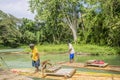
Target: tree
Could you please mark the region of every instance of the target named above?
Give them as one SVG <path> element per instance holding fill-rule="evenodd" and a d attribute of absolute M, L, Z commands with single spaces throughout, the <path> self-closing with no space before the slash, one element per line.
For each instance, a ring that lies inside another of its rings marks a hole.
<path fill-rule="evenodd" d="M 3 13 L 5 12 L 0 11 L 0 20 L 1 18 L 0 23 L 0 35 L 1 33 L 0 38 L 2 41 L 3 45 L 7 46 L 16 47 L 19 45 L 19 39 L 21 35 L 21 34 L 17 28 L 17 24 L 20 20 L 13 16 L 9 14 Z"/>
<path fill-rule="evenodd" d="M 68 25 L 66 26 L 69 26 L 73 34 L 74 41 L 78 40 L 77 39 L 77 28 L 78 26 L 79 12 L 77 8 L 80 6 L 78 6 L 79 0 L 48 0 L 50 1 L 46 0 L 41 0 L 43 1 L 39 0 L 31 0 L 29 1 L 30 3 L 30 7 L 32 12 L 36 11 L 37 13 L 37 19 L 41 20 L 42 21 L 47 21 L 50 17 L 50 22 L 52 19 L 53 23 L 50 25 L 55 25 L 53 26 L 58 27 L 57 24 L 58 26 L 58 21 L 61 20 L 61 22 L 65 22 L 63 23 Z"/>
<path fill-rule="evenodd" d="M 43 28 L 48 30 L 49 31 L 45 33 L 48 33 L 47 38 L 48 36 L 50 40 L 48 41 L 52 41 L 55 42 L 58 38 L 57 39 L 57 34 L 61 34 L 57 31 L 61 29 L 59 26 L 59 25 L 63 27 L 62 28 L 63 31 L 66 27 L 68 29 L 67 34 L 65 34 L 66 36 L 69 32 L 70 34 L 69 29 L 71 30 L 74 40 L 74 41 L 79 40 L 79 42 L 89 43 L 93 44 L 104 45 L 118 46 L 120 45 L 119 36 L 118 37 L 119 32 L 118 29 L 119 31 L 120 6 L 120 0 L 106 0 L 108 1 L 102 0 L 63 0 L 30 0 L 30 7 L 32 12 L 36 11 L 37 13 L 36 18 L 37 20 L 45 22 L 45 27 Z M 66 39 L 69 39 L 69 37 L 66 37 Z M 51 36 L 53 37 L 50 37 Z"/>
<path fill-rule="evenodd" d="M 87 6 L 88 7 L 84 7 L 85 17 L 84 15 L 85 28 L 86 26 L 85 31 L 89 32 L 88 33 L 85 38 L 85 41 L 88 42 L 95 43 L 101 45 L 105 45 L 105 44 L 113 46 L 113 45 L 116 46 L 114 45 L 118 46 L 120 43 L 118 42 L 120 42 L 118 38 L 119 36 L 118 37 L 119 31 L 118 32 L 119 28 L 119 24 L 120 10 L 119 11 L 120 7 L 120 1 L 118 0 L 106 0 L 108 1 L 100 0 L 96 0 L 98 1 L 94 0 L 90 1 L 91 0 L 84 0 L 84 2 Z M 86 35 L 86 32 L 85 33 Z"/>
<path fill-rule="evenodd" d="M 37 27 L 35 22 L 31 20 L 24 18 L 23 17 L 21 25 L 19 26 L 19 30 L 22 34 L 20 41 L 22 44 L 26 44 L 35 43 L 37 42 L 37 37 L 38 37 L 40 36 L 36 36 L 37 32 Z"/>

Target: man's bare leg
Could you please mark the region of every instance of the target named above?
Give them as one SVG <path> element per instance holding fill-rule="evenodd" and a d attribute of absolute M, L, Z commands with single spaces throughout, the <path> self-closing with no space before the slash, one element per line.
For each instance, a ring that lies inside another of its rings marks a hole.
<path fill-rule="evenodd" d="M 37 67 L 35 67 L 36 69 L 34 73 L 37 73 L 39 70 L 39 68 Z"/>

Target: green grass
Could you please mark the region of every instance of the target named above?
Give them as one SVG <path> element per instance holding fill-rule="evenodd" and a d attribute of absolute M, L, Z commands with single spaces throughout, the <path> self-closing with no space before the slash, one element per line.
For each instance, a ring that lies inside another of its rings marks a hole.
<path fill-rule="evenodd" d="M 66 46 L 65 44 L 57 45 L 50 44 L 48 45 L 36 45 L 36 46 L 39 51 L 39 52 L 48 53 L 64 53 L 68 51 L 68 47 L 66 43 Z M 22 46 L 20 47 L 24 48 L 26 52 L 27 52 L 31 51 L 29 47 L 30 46 Z"/>
<path fill-rule="evenodd" d="M 75 52 L 78 52 L 90 54 L 101 54 L 99 55 L 104 54 L 104 55 L 107 54 L 107 55 L 110 54 L 108 55 L 113 54 L 120 54 L 120 48 L 111 47 L 107 46 L 101 46 L 86 44 L 73 44 L 73 46 L 75 50 Z M 39 52 L 50 53 L 67 53 L 68 51 L 68 45 L 66 44 L 55 45 L 53 44 L 50 44 L 46 45 L 37 45 L 37 47 L 39 51 Z M 24 50 L 26 51 L 30 51 L 29 46 L 21 46 L 26 49 Z"/>
<path fill-rule="evenodd" d="M 104 54 L 105 56 L 105 54 L 109 55 L 107 54 L 120 54 L 120 47 L 116 47 L 102 46 L 95 45 L 85 44 L 73 44 L 73 46 L 75 50 L 75 52 L 82 53 L 93 54 L 97 55 L 95 54 L 101 54 L 99 55 Z M 68 51 L 68 45 L 66 44 L 61 44 L 57 45 L 53 44 L 48 44 L 46 45 L 37 45 L 37 47 L 39 51 L 39 52 L 48 53 L 67 53 Z M 26 45 L 19 47 L 25 49 L 26 52 L 30 52 L 31 51 L 28 45 L 27 46 Z M 7 47 L 0 45 L 0 49 L 10 49 L 10 47 Z"/>
<path fill-rule="evenodd" d="M 81 45 L 75 45 L 76 52 L 81 52 L 93 54 L 117 54 L 117 50 L 115 48 L 107 46 L 102 46 L 92 45 L 86 44 L 88 45 L 83 44 Z"/>
<path fill-rule="evenodd" d="M 10 47 L 6 47 L 6 46 L 0 44 L 0 49 L 10 49 Z"/>

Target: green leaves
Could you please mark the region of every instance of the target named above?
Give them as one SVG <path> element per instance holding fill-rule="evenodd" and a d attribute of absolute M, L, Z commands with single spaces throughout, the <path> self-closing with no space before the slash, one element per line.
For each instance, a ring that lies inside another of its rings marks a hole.
<path fill-rule="evenodd" d="M 0 24 L 0 38 L 3 44 L 3 45 L 7 46 L 16 47 L 19 45 L 19 38 L 21 37 L 21 33 L 19 31 L 17 27 L 18 27 L 17 24 L 19 21 L 20 23 L 20 20 L 13 16 L 9 14 L 3 13 L 5 12 L 0 11 L 0 19 L 1 17 Z"/>
<path fill-rule="evenodd" d="M 2 42 L 7 44 L 8 42 L 11 43 L 15 42 L 15 41 L 28 44 L 28 43 L 33 42 L 41 43 L 41 44 L 45 42 L 52 43 L 66 43 L 68 39 L 75 40 L 73 41 L 79 40 L 76 42 L 84 43 L 88 43 L 101 45 L 120 46 L 120 42 L 119 38 L 120 38 L 119 34 L 120 24 L 120 1 L 118 0 L 106 0 L 108 1 L 102 0 L 29 0 L 30 5 L 30 9 L 31 11 L 36 13 L 35 21 L 24 19 L 20 20 L 11 15 L 5 14 L 1 11 L 0 12 L 0 39 L 1 37 Z M 16 23 L 20 23 L 22 25 L 16 25 Z M 7 42 L 3 42 L 5 39 L 6 41 Z"/>

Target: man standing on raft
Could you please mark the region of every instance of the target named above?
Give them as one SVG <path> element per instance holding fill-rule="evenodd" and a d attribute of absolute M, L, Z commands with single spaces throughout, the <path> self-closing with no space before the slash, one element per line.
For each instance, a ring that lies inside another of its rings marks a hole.
<path fill-rule="evenodd" d="M 32 66 L 36 68 L 35 73 L 39 71 L 40 62 L 39 55 L 38 51 L 34 44 L 30 44 L 29 46 L 32 51 L 31 57 L 32 59 Z"/>
<path fill-rule="evenodd" d="M 68 45 L 69 49 L 69 53 L 70 63 L 74 62 L 74 56 L 75 52 L 73 47 L 71 43 L 69 41 Z"/>

